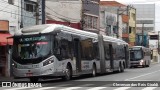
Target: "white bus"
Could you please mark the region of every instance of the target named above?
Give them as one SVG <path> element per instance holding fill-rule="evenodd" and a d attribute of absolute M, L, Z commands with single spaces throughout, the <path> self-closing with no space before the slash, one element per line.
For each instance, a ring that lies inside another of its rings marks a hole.
<path fill-rule="evenodd" d="M 130 66 L 133 67 L 140 66 L 145 67 L 149 67 L 151 62 L 151 50 L 148 48 L 141 46 L 134 46 L 130 48 Z"/>
<path fill-rule="evenodd" d="M 84 74 L 91 74 L 95 77 L 97 73 L 103 74 L 101 73 L 104 73 L 116 71 L 123 72 L 125 68 L 129 67 L 128 66 L 129 58 L 129 51 L 128 44 L 122 40 L 102 35 L 97 35 L 99 34 L 84 31 L 61 25 L 55 24 L 46 24 L 42 25 L 38 25 L 30 27 L 24 28 L 15 33 L 13 37 L 14 42 L 13 47 L 13 52 L 12 57 L 13 63 L 12 68 L 13 66 L 13 74 L 15 78 L 29 78 L 31 82 L 36 82 L 39 78 L 54 77 L 61 77 L 66 80 L 70 80 L 72 76 L 78 76 Z"/>

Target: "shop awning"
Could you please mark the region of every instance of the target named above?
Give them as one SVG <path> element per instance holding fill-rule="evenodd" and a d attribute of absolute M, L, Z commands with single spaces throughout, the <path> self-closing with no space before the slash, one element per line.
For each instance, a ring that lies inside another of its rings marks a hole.
<path fill-rule="evenodd" d="M 12 38 L 8 38 L 8 37 L 11 37 L 11 34 L 2 34 L 2 33 L 0 33 L 0 46 L 3 46 L 9 44 L 9 45 L 13 45 L 13 39 Z M 8 38 L 8 39 L 7 38 Z"/>

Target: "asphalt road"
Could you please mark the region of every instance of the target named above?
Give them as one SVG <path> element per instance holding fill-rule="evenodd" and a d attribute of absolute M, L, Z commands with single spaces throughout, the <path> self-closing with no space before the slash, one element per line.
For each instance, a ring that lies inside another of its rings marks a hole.
<path fill-rule="evenodd" d="M 42 87 L 32 88 L 25 88 L 27 87 L 20 88 L 14 87 L 10 88 L 8 87 L 4 87 L 0 88 L 2 90 L 160 90 L 160 68 L 160 64 L 153 64 L 149 67 L 145 68 L 138 67 L 140 68 L 135 68 L 127 69 L 122 73 L 111 73 L 103 75 L 99 75 L 96 77 L 92 77 L 88 75 L 73 78 L 73 80 L 69 81 L 62 81 L 61 79 L 45 80 L 40 81 L 39 83 L 41 83 Z M 157 87 L 158 85 L 159 87 Z"/>

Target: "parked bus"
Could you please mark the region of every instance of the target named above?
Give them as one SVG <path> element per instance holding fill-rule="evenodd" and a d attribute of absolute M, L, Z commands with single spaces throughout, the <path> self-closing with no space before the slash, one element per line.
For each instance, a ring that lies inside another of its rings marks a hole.
<path fill-rule="evenodd" d="M 149 67 L 151 62 L 151 50 L 148 48 L 141 46 L 132 46 L 134 47 L 130 48 L 130 61 L 131 67 L 141 66 L 144 67 Z"/>
<path fill-rule="evenodd" d="M 13 37 L 14 42 L 13 47 L 13 52 L 12 57 L 13 63 L 12 68 L 13 66 L 13 74 L 15 78 L 29 78 L 31 82 L 36 82 L 39 78 L 54 77 L 60 77 L 66 80 L 70 80 L 72 76 L 78 76 L 84 74 L 91 74 L 95 77 L 97 73 L 103 74 L 104 73 L 116 71 L 123 72 L 125 68 L 129 67 L 128 66 L 129 58 L 129 51 L 128 44 L 122 40 L 111 37 L 89 32 L 80 30 L 65 26 L 56 24 L 46 24 L 42 25 L 38 25 L 30 27 L 24 28 L 15 33 Z"/>

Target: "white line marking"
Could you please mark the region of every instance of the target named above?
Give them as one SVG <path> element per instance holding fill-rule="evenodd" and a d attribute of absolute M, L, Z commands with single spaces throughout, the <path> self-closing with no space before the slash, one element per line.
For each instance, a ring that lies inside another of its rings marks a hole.
<path fill-rule="evenodd" d="M 32 87 L 18 87 L 20 88 L 16 88 L 4 89 L 5 90 L 17 90 L 30 88 Z"/>
<path fill-rule="evenodd" d="M 68 86 L 72 84 L 65 84 L 63 85 L 57 85 L 53 87 L 45 87 L 32 89 L 30 90 L 44 90 L 56 88 L 61 87 Z"/>
<path fill-rule="evenodd" d="M 53 87 L 62 87 L 71 85 L 73 84 L 65 84 L 61 85 L 56 85 Z"/>
<path fill-rule="evenodd" d="M 93 87 L 95 88 L 86 89 L 89 90 L 98 90 L 103 89 L 108 87 Z"/>
<path fill-rule="evenodd" d="M 132 87 L 122 87 L 114 89 L 115 90 L 125 90 L 130 88 Z"/>
<path fill-rule="evenodd" d="M 57 87 L 40 87 L 42 88 L 30 89 L 33 90 L 44 90 L 56 88 Z"/>
<path fill-rule="evenodd" d="M 141 90 L 152 90 L 158 87 L 147 87 Z"/>
<path fill-rule="evenodd" d="M 156 71 L 149 73 L 138 76 L 132 78 L 126 79 L 124 80 L 126 81 L 137 78 L 144 76 L 146 76 L 160 71 L 159 69 L 158 71 Z"/>

